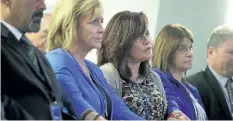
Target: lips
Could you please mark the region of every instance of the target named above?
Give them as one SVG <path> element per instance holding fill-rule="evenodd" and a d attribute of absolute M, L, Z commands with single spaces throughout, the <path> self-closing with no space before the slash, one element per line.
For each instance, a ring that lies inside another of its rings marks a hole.
<path fill-rule="evenodd" d="M 149 50 L 153 47 L 150 46 L 146 48 L 145 51 Z"/>
<path fill-rule="evenodd" d="M 35 23 L 41 23 L 41 18 L 37 17 L 35 17 L 34 20 Z"/>
<path fill-rule="evenodd" d="M 43 16 L 43 12 L 42 11 L 38 11 L 34 13 L 33 17 L 38 17 L 42 18 Z"/>
<path fill-rule="evenodd" d="M 96 38 L 97 43 L 98 42 L 102 42 L 102 38 Z"/>
<path fill-rule="evenodd" d="M 192 60 L 191 60 L 187 61 L 184 62 L 187 63 L 192 62 Z"/>

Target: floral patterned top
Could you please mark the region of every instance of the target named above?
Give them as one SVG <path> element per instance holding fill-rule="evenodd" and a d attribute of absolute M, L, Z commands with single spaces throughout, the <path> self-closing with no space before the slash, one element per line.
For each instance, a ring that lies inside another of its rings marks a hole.
<path fill-rule="evenodd" d="M 166 102 L 162 96 L 156 84 L 152 79 L 150 75 L 147 79 L 145 78 L 143 78 L 143 82 L 141 83 L 137 83 L 131 82 L 129 83 L 123 80 L 123 85 L 122 96 L 125 102 L 133 112 L 137 114 L 147 120 L 160 120 L 164 119 L 164 116 L 166 112 L 167 107 L 166 106 Z"/>

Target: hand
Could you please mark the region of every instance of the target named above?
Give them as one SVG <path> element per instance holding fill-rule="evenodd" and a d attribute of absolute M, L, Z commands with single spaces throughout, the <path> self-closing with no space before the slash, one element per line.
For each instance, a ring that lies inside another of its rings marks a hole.
<path fill-rule="evenodd" d="M 99 113 L 93 111 L 91 112 L 89 112 L 86 116 L 84 120 L 94 120 L 92 121 L 97 120 L 102 120 L 106 121 L 106 119 L 102 116 L 97 114 Z"/>
<path fill-rule="evenodd" d="M 96 120 L 102 120 L 107 121 L 103 116 L 99 116 Z"/>
<path fill-rule="evenodd" d="M 174 111 L 168 116 L 168 120 L 190 120 L 183 112 L 176 110 Z"/>

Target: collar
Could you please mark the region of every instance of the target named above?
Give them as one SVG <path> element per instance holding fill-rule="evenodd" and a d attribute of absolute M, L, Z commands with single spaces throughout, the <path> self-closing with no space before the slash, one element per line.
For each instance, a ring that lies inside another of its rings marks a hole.
<path fill-rule="evenodd" d="M 221 86 L 225 87 L 226 84 L 228 79 L 230 78 L 228 77 L 226 77 L 221 75 L 215 71 L 213 69 L 209 64 L 208 66 L 210 70 L 213 74 L 217 80 L 221 85 Z M 233 79 L 233 75 L 231 78 Z"/>
<path fill-rule="evenodd" d="M 5 25 L 9 30 L 10 31 L 11 31 L 14 36 L 15 36 L 17 40 L 21 40 L 20 39 L 22 36 L 23 35 L 18 29 L 4 21 L 1 20 L 1 23 Z"/>
<path fill-rule="evenodd" d="M 175 79 L 170 72 L 166 72 L 168 73 L 165 73 L 166 77 L 171 81 L 177 85 L 177 86 L 181 84 L 181 82 Z"/>

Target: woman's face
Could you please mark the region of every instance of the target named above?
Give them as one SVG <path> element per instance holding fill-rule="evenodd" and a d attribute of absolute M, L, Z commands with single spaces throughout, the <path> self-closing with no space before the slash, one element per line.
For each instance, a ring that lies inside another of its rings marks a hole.
<path fill-rule="evenodd" d="M 152 57 L 152 47 L 151 38 L 148 31 L 145 34 L 138 38 L 136 38 L 135 42 L 134 42 L 132 47 L 130 51 L 130 59 L 131 59 L 136 62 L 142 62 L 148 60 Z"/>
<path fill-rule="evenodd" d="M 99 8 L 95 10 L 98 11 L 92 16 L 89 14 L 84 15 L 79 17 L 78 25 L 77 30 L 77 35 L 78 39 L 77 44 L 81 46 L 82 47 L 86 48 L 90 50 L 94 48 L 99 49 L 101 47 L 101 43 L 103 38 L 104 29 L 102 23 L 103 25 L 103 8 Z"/>
<path fill-rule="evenodd" d="M 190 39 L 186 38 L 184 38 L 182 42 L 182 44 L 181 42 L 175 54 L 173 64 L 172 62 L 172 67 L 173 69 L 185 71 L 191 68 L 192 68 L 192 54 L 193 56 L 192 47 L 192 43 Z"/>

